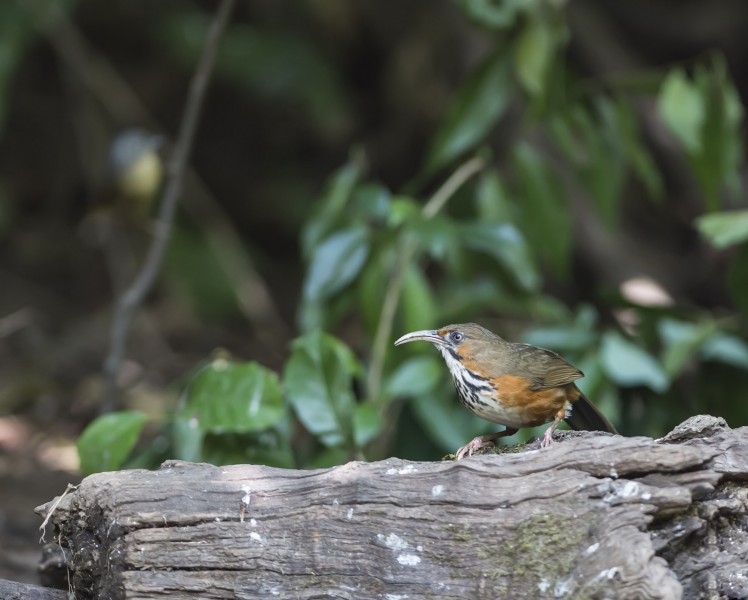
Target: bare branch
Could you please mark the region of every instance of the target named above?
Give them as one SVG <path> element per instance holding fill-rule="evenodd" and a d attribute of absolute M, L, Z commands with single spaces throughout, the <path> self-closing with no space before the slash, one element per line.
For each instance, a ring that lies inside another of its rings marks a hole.
<path fill-rule="evenodd" d="M 104 363 L 106 386 L 101 412 L 106 413 L 114 409 L 117 403 L 117 374 L 124 355 L 127 337 L 134 312 L 150 289 L 161 266 L 170 236 L 173 221 L 182 188 L 186 164 L 190 153 L 208 83 L 215 61 L 220 40 L 236 0 L 222 0 L 208 33 L 201 58 L 191 82 L 186 105 L 172 159 L 167 167 L 167 183 L 155 227 L 154 237 L 142 267 L 132 284 L 119 299 L 112 324 L 109 354 Z"/>
<path fill-rule="evenodd" d="M 229 217 L 197 173 L 186 164 L 186 181 L 191 193 L 181 201 L 188 218 L 202 225 L 207 243 L 219 262 L 233 288 L 239 308 L 252 326 L 258 338 L 270 348 L 290 335 L 290 327 L 277 309 L 268 286 L 244 248 L 236 228 Z M 93 48 L 64 12 L 59 10 L 49 11 L 41 0 L 32 0 L 27 4 L 41 30 L 45 34 L 63 62 L 72 70 L 88 91 L 108 112 L 115 123 L 139 123 L 165 137 L 170 136 L 107 59 Z M 84 156 L 83 163 L 88 162 Z"/>

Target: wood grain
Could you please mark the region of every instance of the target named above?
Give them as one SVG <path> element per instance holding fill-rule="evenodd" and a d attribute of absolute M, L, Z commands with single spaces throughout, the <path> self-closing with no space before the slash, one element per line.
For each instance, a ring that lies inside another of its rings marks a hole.
<path fill-rule="evenodd" d="M 0 579 L 0 599 L 5 600 L 66 600 L 67 596 L 66 592 L 61 590 L 53 589 L 25 583 L 22 583 Z"/>
<path fill-rule="evenodd" d="M 536 441 L 518 452 L 478 456 L 458 462 L 411 462 L 395 459 L 370 463 L 354 462 L 327 470 L 297 471 L 249 465 L 220 467 L 169 461 L 158 471 L 133 470 L 93 475 L 62 500 L 51 517 L 57 544 L 66 549 L 72 582 L 78 598 L 380 598 L 392 600 L 439 598 L 738 598 L 748 596 L 748 428 L 730 430 L 720 418 L 693 417 L 660 441 L 587 432 L 562 432 L 550 448 L 539 450 Z M 37 509 L 45 515 L 52 502 Z"/>

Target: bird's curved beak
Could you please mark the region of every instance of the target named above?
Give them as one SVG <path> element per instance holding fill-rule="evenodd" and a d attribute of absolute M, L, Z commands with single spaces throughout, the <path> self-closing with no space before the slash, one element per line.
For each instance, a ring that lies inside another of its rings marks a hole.
<path fill-rule="evenodd" d="M 440 336 L 438 334 L 437 330 L 422 330 L 408 333 L 396 340 L 394 344 L 397 346 L 406 343 L 414 341 L 426 341 L 437 345 L 446 346 L 447 342 Z"/>

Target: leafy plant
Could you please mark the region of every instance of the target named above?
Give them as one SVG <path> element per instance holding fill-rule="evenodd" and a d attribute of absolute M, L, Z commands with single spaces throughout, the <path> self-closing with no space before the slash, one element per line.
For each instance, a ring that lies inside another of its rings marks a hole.
<path fill-rule="evenodd" d="M 193 460 L 246 461 L 301 467 L 328 465 L 356 457 L 375 458 L 389 454 L 391 448 L 428 444 L 435 454 L 451 451 L 472 436 L 495 427 L 470 415 L 456 402 L 447 371 L 436 354 L 418 344 L 393 351 L 390 344 L 399 333 L 477 319 L 501 320 L 507 336 L 559 351 L 585 371 L 580 387 L 627 433 L 659 435 L 698 405 L 694 398 L 702 388 L 684 383 L 718 370 L 748 371 L 748 348 L 741 318 L 725 318 L 705 310 L 635 302 L 615 289 L 591 290 L 588 299 L 567 307 L 551 290 L 574 288 L 575 204 L 588 203 L 611 235 L 619 228 L 626 188 L 635 185 L 654 207 L 663 202 L 666 179 L 643 132 L 642 99 L 657 107 L 657 115 L 699 185 L 706 213 L 695 225 L 718 249 L 740 244 L 731 277 L 736 304 L 748 313 L 746 210 L 718 211 L 738 190 L 743 147 L 738 133 L 744 110 L 721 57 L 712 57 L 687 70 L 679 67 L 657 73 L 656 84 L 642 91 L 612 81 L 602 90 L 592 89 L 559 62 L 568 39 L 561 3 L 467 0 L 458 3 L 475 25 L 491 32 L 494 45 L 457 90 L 425 153 L 421 169 L 398 191 L 367 175 L 365 155 L 358 149 L 332 176 L 299 235 L 306 268 L 298 310 L 299 336 L 280 376 L 257 364 L 216 359 L 198 371 L 185 389 L 180 407 L 160 429 L 169 442 L 167 454 Z M 78 445 L 85 470 L 121 467 L 145 421 L 130 412 L 93 422 Z M 511 111 L 515 122 L 510 139 L 497 140 L 495 134 Z M 328 331 L 356 330 L 356 352 Z M 744 402 L 723 411 L 743 421 L 748 417 Z"/>

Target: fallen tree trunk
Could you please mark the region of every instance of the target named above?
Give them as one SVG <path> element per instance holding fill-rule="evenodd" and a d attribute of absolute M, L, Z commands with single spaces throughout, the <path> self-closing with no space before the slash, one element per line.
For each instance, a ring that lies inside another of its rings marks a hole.
<path fill-rule="evenodd" d="M 720 418 L 693 417 L 659 441 L 591 433 L 563 432 L 550 448 L 540 450 L 535 442 L 516 452 L 473 457 L 459 462 L 411 462 L 395 459 L 371 463 L 355 462 L 325 470 L 295 471 L 248 465 L 222 467 L 169 461 L 158 471 L 133 470 L 93 475 L 60 501 L 49 518 L 55 529 L 55 544 L 67 551 L 70 580 L 77 598 L 382 598 L 395 599 L 448 598 L 745 598 L 748 594 L 748 428 L 730 430 Z M 36 509 L 46 516 L 54 503 Z"/>
<path fill-rule="evenodd" d="M 29 584 L 16 582 L 0 579 L 0 598 L 3 600 L 67 600 L 67 593 L 61 590 L 47 588 Z"/>

